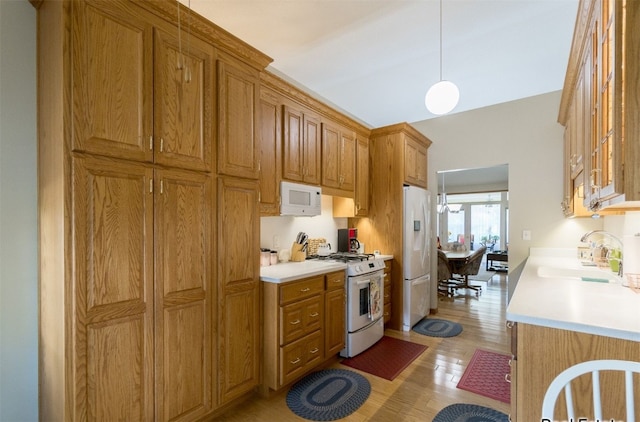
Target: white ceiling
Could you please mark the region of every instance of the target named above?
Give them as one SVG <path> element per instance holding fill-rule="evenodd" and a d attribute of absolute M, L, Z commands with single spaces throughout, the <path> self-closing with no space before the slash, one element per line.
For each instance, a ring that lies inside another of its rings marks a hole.
<path fill-rule="evenodd" d="M 400 122 L 414 122 L 435 117 L 424 107 L 424 96 L 428 88 L 439 79 L 439 2 L 435 0 L 179 0 L 184 4 L 274 59 L 269 70 L 296 83 L 370 127 L 377 127 Z M 453 113 L 469 110 L 555 91 L 562 89 L 578 4 L 578 0 L 443 0 L 443 79 L 453 80 L 460 88 L 460 101 Z"/>

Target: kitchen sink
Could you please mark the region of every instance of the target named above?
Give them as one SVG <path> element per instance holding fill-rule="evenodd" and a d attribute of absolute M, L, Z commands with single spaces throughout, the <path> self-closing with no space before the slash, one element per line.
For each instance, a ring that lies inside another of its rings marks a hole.
<path fill-rule="evenodd" d="M 539 277 L 565 279 L 576 279 L 589 282 L 620 283 L 621 279 L 615 274 L 605 270 L 589 269 L 579 268 L 581 269 L 571 268 L 552 267 L 542 266 L 537 269 L 537 274 Z"/>

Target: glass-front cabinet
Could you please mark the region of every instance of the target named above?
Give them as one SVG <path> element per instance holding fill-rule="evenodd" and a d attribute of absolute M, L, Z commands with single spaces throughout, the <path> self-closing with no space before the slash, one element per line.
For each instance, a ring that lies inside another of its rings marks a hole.
<path fill-rule="evenodd" d="M 640 25 L 640 2 L 628 0 L 581 0 L 579 7 L 571 52 L 560 109 L 559 122 L 565 126 L 565 179 L 562 206 L 566 216 L 589 215 L 594 212 L 615 211 L 640 207 L 640 111 L 637 93 L 640 88 L 639 68 L 640 44 L 640 32 L 632 30 Z"/>

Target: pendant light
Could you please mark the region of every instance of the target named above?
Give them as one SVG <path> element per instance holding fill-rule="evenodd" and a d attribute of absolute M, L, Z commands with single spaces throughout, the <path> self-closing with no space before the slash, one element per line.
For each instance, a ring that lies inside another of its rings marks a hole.
<path fill-rule="evenodd" d="M 441 203 L 438 205 L 437 210 L 438 213 L 442 214 L 449 211 L 445 189 L 445 174 L 443 171 L 442 176 L 442 192 L 440 195 L 441 199 Z"/>
<path fill-rule="evenodd" d="M 425 96 L 425 103 L 426 107 L 432 114 L 439 115 L 443 115 L 453 110 L 457 104 L 459 99 L 459 91 L 456 85 L 450 81 L 442 79 L 442 0 L 440 0 L 440 28 L 439 26 L 440 36 L 439 44 L 440 50 L 440 81 L 430 87 Z"/>

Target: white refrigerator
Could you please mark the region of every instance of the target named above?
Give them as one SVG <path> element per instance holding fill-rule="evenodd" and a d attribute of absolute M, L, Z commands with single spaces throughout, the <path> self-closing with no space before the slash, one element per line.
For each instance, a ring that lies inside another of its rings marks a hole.
<path fill-rule="evenodd" d="M 429 191 L 424 189 L 411 186 L 404 186 L 403 237 L 403 289 L 404 293 L 403 326 L 403 331 L 410 331 L 412 327 L 429 313 L 430 305 L 430 292 L 431 288 L 430 277 L 430 257 L 431 229 L 430 225 L 431 199 Z"/>

